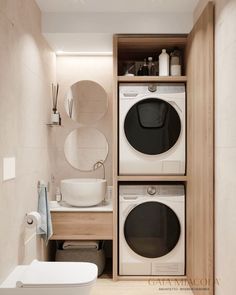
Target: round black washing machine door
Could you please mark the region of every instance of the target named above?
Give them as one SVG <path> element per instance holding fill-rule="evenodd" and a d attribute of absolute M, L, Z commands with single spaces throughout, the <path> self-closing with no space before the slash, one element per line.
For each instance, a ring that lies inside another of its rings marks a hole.
<path fill-rule="evenodd" d="M 150 155 L 155 155 L 163 153 L 167 151 L 174 146 L 178 139 L 180 135 L 181 129 L 181 121 L 179 117 L 178 113 L 174 107 L 167 102 L 157 98 L 148 98 L 140 101 L 131 107 L 126 116 L 124 124 L 124 131 L 127 139 L 133 148 L 142 153 Z"/>
<path fill-rule="evenodd" d="M 179 220 L 177 216 L 173 210 L 165 204 L 157 202 L 146 202 L 137 206 L 131 210 L 126 219 L 124 226 L 124 233 L 125 239 L 130 248 L 137 254 L 143 257 L 150 258 L 157 258 L 165 255 L 172 251 L 178 242 L 181 232 L 181 228 Z"/>

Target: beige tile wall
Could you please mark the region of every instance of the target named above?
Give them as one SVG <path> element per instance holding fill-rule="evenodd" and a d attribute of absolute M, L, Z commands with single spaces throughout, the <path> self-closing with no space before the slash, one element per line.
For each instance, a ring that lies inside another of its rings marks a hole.
<path fill-rule="evenodd" d="M 34 231 L 25 230 L 23 223 L 25 213 L 37 209 L 37 183 L 38 179 L 50 180 L 51 163 L 50 165 L 51 130 L 46 125 L 50 116 L 51 100 L 51 83 L 55 81 L 55 66 L 56 60 L 55 55 L 51 50 L 40 33 L 41 27 L 41 12 L 33 0 L 0 0 L 0 7 L 0 235 L 0 283 L 13 268 L 17 264 L 28 263 L 36 257 L 40 258 L 45 255 L 44 243 L 34 235 Z M 16 157 L 16 179 L 2 182 L 2 159 L 9 156 Z"/>
<path fill-rule="evenodd" d="M 235 232 L 236 222 L 236 133 L 236 93 L 235 89 L 236 77 L 236 0 L 215 0 L 215 39 L 215 257 L 216 267 L 215 272 L 216 276 L 219 281 L 216 285 L 216 295 L 235 294 L 235 283 L 236 261 L 235 248 L 236 250 L 236 236 Z M 201 0 L 195 11 L 195 20 L 207 1 Z"/>
<path fill-rule="evenodd" d="M 66 113 L 65 108 L 65 102 L 66 94 L 70 86 L 80 80 L 91 80 L 97 82 L 104 88 L 108 95 L 108 109 L 103 118 L 96 122 L 86 125 L 92 127 L 96 128 L 104 134 L 109 144 L 109 153 L 105 163 L 106 174 L 108 182 L 108 185 L 112 185 L 112 108 L 112 56 L 57 56 L 57 80 L 60 86 L 59 101 L 59 107 L 62 117 L 62 123 L 63 127 L 59 128 L 55 128 L 52 130 L 55 149 L 53 154 L 54 160 L 53 174 L 55 178 L 54 188 L 60 184 L 60 180 L 65 178 L 84 177 L 102 177 L 103 173 L 101 167 L 94 172 L 82 172 L 72 167 L 66 160 L 64 154 L 64 143 L 67 136 L 74 129 L 84 125 L 79 124 L 70 119 Z"/>

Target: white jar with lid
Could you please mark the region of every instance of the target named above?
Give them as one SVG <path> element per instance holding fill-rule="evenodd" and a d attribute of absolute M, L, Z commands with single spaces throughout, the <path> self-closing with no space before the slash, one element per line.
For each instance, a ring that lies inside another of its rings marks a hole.
<path fill-rule="evenodd" d="M 166 51 L 166 49 L 162 49 L 162 53 L 159 56 L 159 76 L 169 76 L 169 56 Z"/>
<path fill-rule="evenodd" d="M 180 59 L 181 55 L 180 50 L 177 47 L 173 49 L 175 50 L 170 54 L 170 75 L 173 76 L 180 76 L 181 74 L 181 64 Z"/>

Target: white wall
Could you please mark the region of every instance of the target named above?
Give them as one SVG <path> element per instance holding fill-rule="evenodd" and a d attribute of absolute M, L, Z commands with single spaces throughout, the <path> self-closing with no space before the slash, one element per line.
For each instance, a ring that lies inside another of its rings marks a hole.
<path fill-rule="evenodd" d="M 51 98 L 51 82 L 55 81 L 55 55 L 41 35 L 41 12 L 33 0 L 1 0 L 0 5 L 0 235 L 0 283 L 17 264 L 29 263 L 33 258 L 43 258 L 46 253 L 43 241 L 35 236 L 35 231 L 25 230 L 23 222 L 26 213 L 37 209 L 38 196 L 37 191 L 37 183 L 38 179 L 50 180 L 50 160 L 50 131 L 46 124 L 50 118 Z M 4 157 L 16 157 L 16 179 L 3 181 L 2 162 Z"/>
<path fill-rule="evenodd" d="M 187 12 L 183 13 L 117 13 L 111 12 L 113 13 L 43 13 L 42 32 L 55 33 L 59 32 L 64 33 L 111 33 L 109 34 L 118 33 L 169 33 L 188 32 L 192 24 L 192 14 Z"/>
<path fill-rule="evenodd" d="M 235 88 L 236 78 L 236 0 L 215 0 L 215 96 L 215 247 L 216 277 L 219 281 L 219 285 L 216 283 L 216 295 L 231 295 L 235 294 L 236 259 L 235 251 L 236 247 L 236 151 L 236 94 Z M 203 0 L 199 4 L 195 12 L 195 19 L 197 18 L 207 1 Z"/>
<path fill-rule="evenodd" d="M 192 13 L 188 12 L 170 13 L 167 12 L 157 13 L 76 13 L 43 13 L 42 30 L 44 35 L 48 41 L 55 50 L 74 51 L 112 51 L 112 34 L 127 33 L 140 34 L 144 33 L 153 34 L 159 34 L 187 33 L 191 30 L 192 24 Z"/>

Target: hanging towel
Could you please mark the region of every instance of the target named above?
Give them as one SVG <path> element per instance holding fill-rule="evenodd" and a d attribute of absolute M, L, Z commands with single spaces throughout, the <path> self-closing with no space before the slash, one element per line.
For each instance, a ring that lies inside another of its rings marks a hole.
<path fill-rule="evenodd" d="M 99 249 L 99 241 L 86 241 L 88 240 L 82 241 L 78 241 L 74 240 L 70 241 L 71 240 L 64 242 L 62 247 L 64 250 L 69 249 Z"/>
<path fill-rule="evenodd" d="M 53 231 L 52 230 L 52 224 L 50 211 L 48 201 L 47 193 L 47 189 L 46 185 L 42 182 L 39 183 L 38 194 L 39 194 L 38 199 L 38 211 L 41 216 L 41 224 L 38 230 L 38 234 L 43 234 L 46 244 L 47 245 L 49 240 L 52 235 Z"/>

